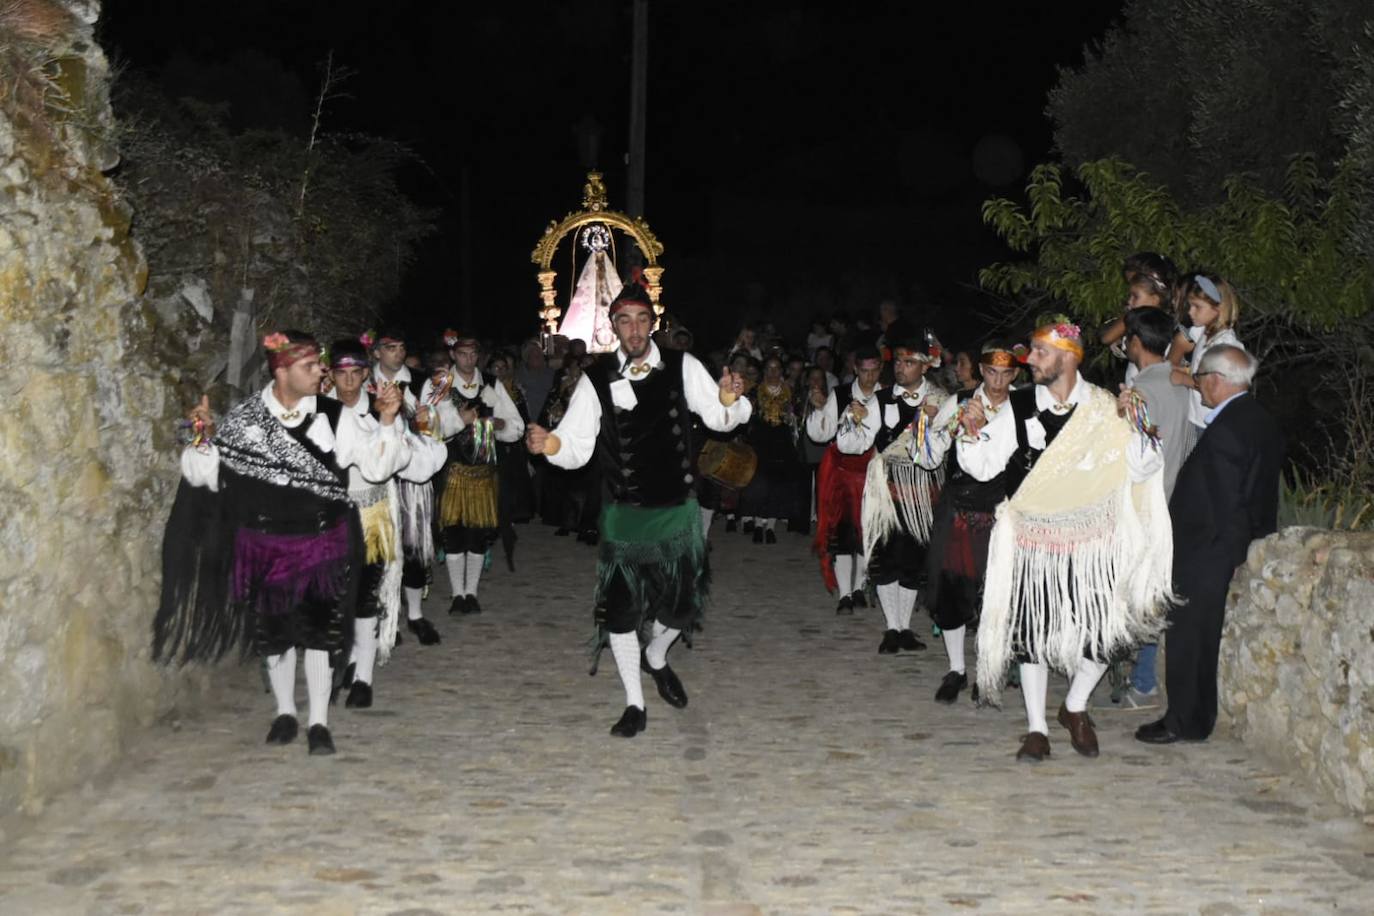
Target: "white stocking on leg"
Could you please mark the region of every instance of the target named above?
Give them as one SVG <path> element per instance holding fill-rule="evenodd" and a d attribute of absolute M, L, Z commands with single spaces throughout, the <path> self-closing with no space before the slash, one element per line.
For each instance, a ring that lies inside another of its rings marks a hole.
<path fill-rule="evenodd" d="M 634 632 L 609 634 L 609 642 L 626 695 L 626 705 L 645 709 L 641 680 L 640 663 L 640 649 L 638 635 Z"/>
<path fill-rule="evenodd" d="M 1090 659 L 1085 658 L 1080 660 L 1070 683 L 1070 687 L 1065 702 L 1068 712 L 1079 713 L 1085 711 L 1092 692 L 1109 666 Z"/>
<path fill-rule="evenodd" d="M 407 608 L 408 620 L 417 620 L 423 618 L 422 605 L 422 599 L 423 593 L 422 589 L 407 587 L 404 589 Z"/>
<path fill-rule="evenodd" d="M 714 514 L 714 510 L 702 508 L 700 511 L 703 530 L 703 535 L 708 535 Z"/>
<path fill-rule="evenodd" d="M 885 620 L 885 630 L 900 630 L 899 619 L 900 586 L 896 582 L 876 586 L 879 601 Z"/>
<path fill-rule="evenodd" d="M 451 585 L 452 595 L 456 597 L 465 596 L 469 594 L 465 586 L 465 554 L 458 553 L 446 555 L 445 560 L 445 565 Z"/>
<path fill-rule="evenodd" d="M 853 591 L 856 592 L 861 591 L 866 587 L 868 579 L 867 575 L 868 561 L 867 555 L 859 554 L 855 556 L 857 561 L 855 567 Z"/>
<path fill-rule="evenodd" d="M 965 627 L 961 626 L 955 629 L 943 630 L 941 632 L 949 661 L 950 671 L 958 673 L 965 673 Z"/>
<path fill-rule="evenodd" d="M 835 575 L 841 597 L 847 596 L 853 592 L 851 586 L 854 569 L 854 556 L 847 553 L 834 556 L 833 563 Z"/>
<path fill-rule="evenodd" d="M 1048 728 L 1045 717 L 1046 699 L 1048 684 L 1048 667 L 1042 663 L 1024 663 L 1019 666 L 1022 693 L 1027 715 L 1028 731 L 1048 735 Z"/>
<path fill-rule="evenodd" d="M 900 588 L 900 602 L 896 618 L 899 625 L 895 629 L 902 630 L 909 630 L 911 626 L 911 620 L 917 595 L 916 590 Z"/>
<path fill-rule="evenodd" d="M 466 560 L 466 576 L 465 581 L 466 593 L 473 596 L 477 595 L 479 583 L 485 560 L 485 555 L 478 553 L 468 553 L 464 555 Z"/>
<path fill-rule="evenodd" d="M 327 715 L 332 677 L 328 652 L 321 650 L 306 649 L 304 655 L 304 662 L 309 702 L 309 725 L 327 725 Z"/>
<path fill-rule="evenodd" d="M 373 681 L 375 662 L 378 645 L 377 626 L 379 621 L 375 618 L 359 618 L 355 620 L 354 635 L 354 644 L 355 680 L 370 685 Z"/>
<path fill-rule="evenodd" d="M 294 717 L 298 714 L 295 699 L 295 683 L 297 654 L 294 647 L 281 654 L 267 657 L 268 675 L 277 708 L 277 715 L 289 715 Z"/>
<path fill-rule="evenodd" d="M 645 656 L 650 668 L 659 669 L 666 665 L 666 656 L 669 649 L 680 634 L 680 629 L 667 628 L 656 621 L 653 626 L 653 636 L 645 650 Z"/>

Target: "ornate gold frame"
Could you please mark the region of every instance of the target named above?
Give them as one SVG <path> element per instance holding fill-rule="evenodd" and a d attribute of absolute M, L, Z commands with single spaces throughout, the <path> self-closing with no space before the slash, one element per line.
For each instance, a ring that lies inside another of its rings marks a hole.
<path fill-rule="evenodd" d="M 660 302 L 663 268 L 656 262 L 664 248 L 642 217 L 632 218 L 622 213 L 607 209 L 607 194 L 602 174 L 594 171 L 588 173 L 583 192 L 582 210 L 565 216 L 561 221 L 551 221 L 532 253 L 532 261 L 539 267 L 538 278 L 541 302 L 540 316 L 548 334 L 556 333 L 562 310 L 556 303 L 557 290 L 553 286 L 558 273 L 551 266 L 562 238 L 588 224 L 600 223 L 629 235 L 633 238 L 648 262 L 643 271 L 649 296 L 654 305 L 656 327 L 664 309 Z"/>

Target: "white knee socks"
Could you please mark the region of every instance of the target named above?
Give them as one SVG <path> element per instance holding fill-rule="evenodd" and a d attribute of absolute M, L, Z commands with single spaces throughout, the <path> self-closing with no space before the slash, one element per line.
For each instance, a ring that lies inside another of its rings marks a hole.
<path fill-rule="evenodd" d="M 700 511 L 703 530 L 703 535 L 708 535 L 714 514 L 714 510 L 702 508 Z"/>
<path fill-rule="evenodd" d="M 914 607 L 918 591 L 912 589 L 900 588 L 900 598 L 899 611 L 896 618 L 899 625 L 895 629 L 902 630 L 909 630 Z"/>
<path fill-rule="evenodd" d="M 638 637 L 634 631 L 626 633 L 613 633 L 609 635 L 609 642 L 626 695 L 626 705 L 645 709 L 641 680 L 640 663 L 640 649 Z"/>
<path fill-rule="evenodd" d="M 1085 711 L 1093 690 L 1107 669 L 1107 665 L 1085 658 L 1080 660 L 1070 683 L 1070 687 L 1065 702 L 1068 712 L 1079 713 Z"/>
<path fill-rule="evenodd" d="M 327 712 L 332 683 L 332 674 L 329 661 L 329 655 L 326 651 L 307 649 L 304 653 L 304 662 L 309 702 L 309 725 L 327 725 Z"/>
<path fill-rule="evenodd" d="M 762 523 L 767 531 L 775 531 L 776 518 L 770 518 L 762 521 Z"/>
<path fill-rule="evenodd" d="M 371 685 L 373 680 L 378 644 L 377 630 L 378 620 L 374 618 L 359 618 L 355 620 L 354 635 L 354 645 L 352 657 L 356 666 L 354 676 L 356 680 Z"/>
<path fill-rule="evenodd" d="M 446 555 L 444 562 L 450 581 L 453 597 L 465 596 L 469 594 L 465 587 L 465 554 L 459 553 Z"/>
<path fill-rule="evenodd" d="M 680 633 L 680 629 L 667 628 L 656 621 L 653 625 L 653 636 L 645 651 L 646 660 L 651 668 L 658 669 L 665 665 L 667 652 Z"/>
<path fill-rule="evenodd" d="M 294 717 L 298 714 L 295 699 L 296 651 L 294 647 L 281 654 L 267 657 L 268 675 L 277 708 L 277 715 L 289 715 Z"/>
<path fill-rule="evenodd" d="M 842 554 L 834 557 L 833 562 L 835 575 L 838 585 L 838 590 L 841 596 L 847 596 L 852 593 L 851 583 L 853 578 L 854 564 L 854 556 L 847 554 Z"/>
<path fill-rule="evenodd" d="M 949 661 L 950 671 L 958 673 L 965 673 L 965 627 L 961 626 L 954 629 L 941 630 L 941 632 Z"/>
<path fill-rule="evenodd" d="M 466 594 L 476 596 L 485 560 L 485 554 L 477 553 L 468 553 L 464 555 L 466 560 L 466 575 L 465 582 Z"/>
<path fill-rule="evenodd" d="M 1028 731 L 1049 735 L 1045 715 L 1048 680 L 1048 667 L 1042 663 L 1024 663 L 1019 666 L 1022 693 L 1027 715 Z"/>
<path fill-rule="evenodd" d="M 854 574 L 854 584 L 851 590 L 855 592 L 865 589 L 867 582 L 867 576 L 868 558 L 862 554 L 857 554 L 855 557 L 856 564 Z"/>
<path fill-rule="evenodd" d="M 421 619 L 423 615 L 422 610 L 422 597 L 423 593 L 422 589 L 407 587 L 404 590 L 407 607 L 408 619 L 413 620 Z"/>
<path fill-rule="evenodd" d="M 876 590 L 878 598 L 886 623 L 885 630 L 899 630 L 904 628 L 899 625 L 900 619 L 899 610 L 902 590 L 896 582 L 877 586 Z"/>

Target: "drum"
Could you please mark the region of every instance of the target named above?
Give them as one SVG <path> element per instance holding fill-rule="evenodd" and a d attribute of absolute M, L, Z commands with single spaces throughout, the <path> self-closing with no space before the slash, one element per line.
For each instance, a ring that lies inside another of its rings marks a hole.
<path fill-rule="evenodd" d="M 700 475 L 726 488 L 741 490 L 751 482 L 757 470 L 757 455 L 748 444 L 738 441 L 726 442 L 709 438 L 700 453 L 698 463 Z"/>

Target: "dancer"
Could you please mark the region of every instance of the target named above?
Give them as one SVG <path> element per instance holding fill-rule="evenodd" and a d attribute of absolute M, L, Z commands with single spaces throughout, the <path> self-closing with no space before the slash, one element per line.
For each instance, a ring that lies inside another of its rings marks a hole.
<path fill-rule="evenodd" d="M 925 580 L 925 552 L 930 536 L 933 508 L 943 481 L 943 465 L 934 461 L 932 467 L 923 466 L 912 457 L 927 447 L 929 423 L 949 395 L 924 377 L 928 368 L 939 365 L 939 351 L 895 321 L 889 325 L 887 341 L 892 354 L 893 386 L 878 392 L 879 425 L 872 438 L 866 425 L 856 424 L 850 436 L 837 436 L 838 449 L 850 454 L 872 451 L 876 455 L 868 465 L 862 501 L 863 554 L 869 559 L 868 577 L 874 582 L 886 625 L 878 650 L 879 654 L 924 650 L 927 646 L 912 631 L 910 622 L 919 589 Z"/>
<path fill-rule="evenodd" d="M 216 661 L 231 649 L 254 647 L 265 659 L 278 713 L 267 735 L 267 744 L 287 744 L 298 734 L 295 677 L 297 650 L 303 651 L 309 702 L 309 753 L 332 754 L 335 748 L 327 723 L 332 663 L 341 665 L 351 637 L 364 548 L 359 521 L 347 491 L 348 469 L 355 466 L 367 479 L 386 480 L 411 459 L 411 447 L 395 420 L 403 404 L 399 390 L 389 386 L 376 400 L 377 424 L 367 425 L 338 401 L 317 394 L 324 371 L 319 344 L 310 334 L 288 331 L 271 334 L 263 342 L 273 379 L 262 391 L 232 408 L 216 431 L 206 397 L 189 415 L 194 439 L 181 455 L 182 480 L 164 536 L 162 600 L 154 622 L 153 658 L 166 661 Z"/>
<path fill-rule="evenodd" d="M 1112 655 L 1154 636 L 1161 629 L 1170 594 L 1172 535 L 1163 490 L 1163 458 L 1126 391 L 1118 399 L 1085 381 L 1077 371 L 1084 353 L 1080 328 L 1058 315 L 1033 332 L 1028 360 L 1035 386 L 1010 395 L 1010 408 L 988 416 L 980 400 L 971 399 L 966 406 L 970 428 L 981 434 L 965 451 L 970 469 L 1006 469 L 1009 500 L 1000 505 L 991 538 L 978 639 L 978 684 L 984 697 L 995 700 L 1009 662 L 1016 657 L 1029 727 L 1016 759 L 1038 761 L 1050 754 L 1045 708 L 1050 666 L 1071 674 L 1070 690 L 1057 715 L 1077 752 L 1090 758 L 1098 756 L 1098 740 L 1086 706 Z"/>
<path fill-rule="evenodd" d="M 927 563 L 925 602 L 941 635 L 950 667 L 934 696 L 937 702 L 953 703 L 968 685 L 965 651 L 967 630 L 977 622 L 995 507 L 1006 497 L 1005 467 L 967 466 L 966 453 L 979 436 L 964 405 L 976 398 L 981 404 L 980 417 L 991 418 L 1007 408 L 1011 385 L 1019 372 L 1018 355 L 1010 348 L 993 342 L 981 348 L 977 366 L 981 384 L 946 401 L 931 425 L 931 433 L 926 447 L 917 451 L 915 460 L 925 466 L 945 465 L 945 481 L 934 511 Z"/>
<path fill-rule="evenodd" d="M 814 388 L 811 397 L 814 410 L 807 418 L 807 434 L 816 443 L 831 443 L 821 461 L 817 477 L 818 524 L 813 548 L 821 559 L 822 576 L 828 591 L 840 593 L 836 614 L 852 614 L 855 607 L 867 607 L 865 595 L 867 560 L 862 553 L 862 497 L 871 450 L 858 448 L 865 439 L 870 444 L 876 439 L 881 419 L 877 401 L 882 363 L 880 353 L 872 346 L 859 348 L 854 355 L 856 376 L 852 384 L 838 393 L 834 388 L 823 399 Z M 843 411 L 839 405 L 839 396 L 847 398 Z"/>
<path fill-rule="evenodd" d="M 378 660 L 385 664 L 396 642 L 403 575 L 402 525 L 397 480 L 423 485 L 438 473 L 448 455 L 444 446 L 433 439 L 402 430 L 411 448 L 411 460 L 395 475 L 382 480 L 371 479 L 357 466 L 348 469 L 348 492 L 359 513 L 365 551 L 349 661 L 338 689 L 349 689 L 345 705 L 350 708 L 369 708 L 373 702 L 374 669 Z M 371 367 L 363 342 L 342 338 L 331 345 L 329 355 L 335 395 L 347 410 L 355 414 L 360 427 L 370 432 L 380 421 L 374 398 L 366 388 Z M 376 398 L 398 385 L 385 381 L 376 387 Z"/>
<path fill-rule="evenodd" d="M 579 379 L 562 421 L 553 431 L 532 424 L 525 440 L 531 452 L 562 468 L 580 468 L 595 457 L 601 463 L 610 498 L 602 513 L 596 593 L 597 652 L 609 642 L 625 690 L 627 707 L 610 732 L 629 739 L 646 729 L 647 720 L 639 671 L 648 671 L 665 703 L 681 709 L 689 702 L 681 681 L 667 664 L 667 652 L 682 632 L 690 633 L 703 610 L 709 583 L 709 569 L 699 507 L 693 495 L 691 414 L 697 414 L 709 428 L 725 432 L 749 420 L 751 409 L 739 377 L 727 370 L 716 383 L 697 359 L 683 351 L 661 350 L 651 340 L 655 314 L 646 289 L 631 282 L 612 303 L 609 310 L 620 348 L 603 356 Z M 652 637 L 642 651 L 638 631 L 647 627 Z"/>
<path fill-rule="evenodd" d="M 443 534 L 446 566 L 453 591 L 449 614 L 479 614 L 478 589 L 487 554 L 499 533 L 497 442 L 517 442 L 524 433 L 524 423 L 504 387 L 477 370 L 478 343 L 475 338 L 447 330 L 444 338 L 453 361 L 451 368 L 426 381 L 420 402 L 433 408 L 438 419 L 438 428 L 449 449 L 449 466 L 440 504 L 439 519 Z"/>

